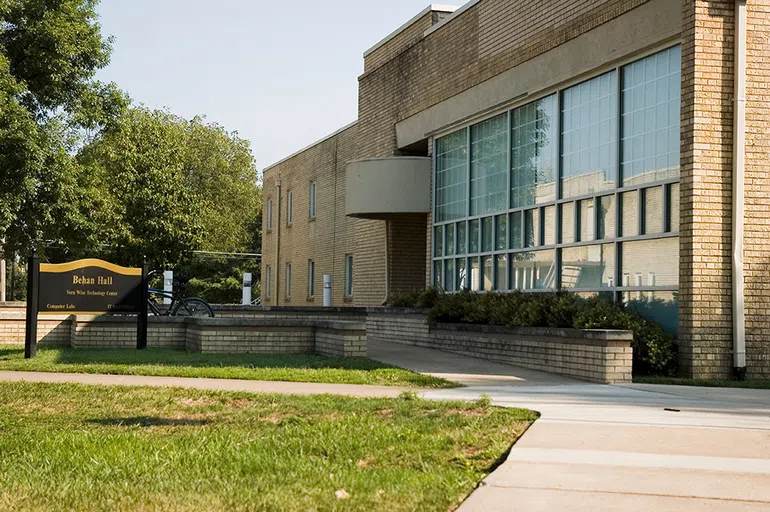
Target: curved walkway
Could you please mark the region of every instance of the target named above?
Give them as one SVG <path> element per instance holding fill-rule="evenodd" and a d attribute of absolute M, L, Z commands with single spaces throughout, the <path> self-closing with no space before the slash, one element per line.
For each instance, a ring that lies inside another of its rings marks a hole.
<path fill-rule="evenodd" d="M 527 408 L 539 411 L 542 416 L 514 446 L 508 458 L 460 508 L 461 512 L 485 512 L 523 510 L 528 512 L 561 510 L 580 511 L 749 511 L 770 510 L 770 390 L 761 390 L 642 385 L 601 386 L 462 356 L 407 346 L 370 343 L 370 357 L 407 368 L 435 374 L 470 385 L 462 389 L 427 391 L 424 396 L 433 399 L 476 399 L 482 392 L 490 396 L 496 405 Z"/>

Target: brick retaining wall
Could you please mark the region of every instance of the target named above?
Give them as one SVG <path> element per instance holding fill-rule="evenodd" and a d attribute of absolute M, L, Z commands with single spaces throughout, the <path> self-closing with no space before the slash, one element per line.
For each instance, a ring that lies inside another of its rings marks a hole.
<path fill-rule="evenodd" d="M 383 309 L 369 309 L 367 320 L 367 336 L 369 340 L 391 342 L 436 349 L 572 377 L 593 382 L 608 383 L 623 383 L 632 381 L 632 333 L 627 331 L 536 328 L 507 329 L 503 327 L 460 324 L 440 324 L 434 327 L 428 325 L 426 312 L 421 310 Z"/>

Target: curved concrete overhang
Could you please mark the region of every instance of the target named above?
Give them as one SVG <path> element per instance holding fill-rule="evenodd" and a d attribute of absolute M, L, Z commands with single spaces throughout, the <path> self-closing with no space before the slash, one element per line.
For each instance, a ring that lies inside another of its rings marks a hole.
<path fill-rule="evenodd" d="M 389 219 L 392 215 L 414 213 L 429 213 L 431 205 L 431 159 L 423 157 L 389 157 L 358 160 L 348 163 L 346 170 L 346 216 L 371 219 Z"/>

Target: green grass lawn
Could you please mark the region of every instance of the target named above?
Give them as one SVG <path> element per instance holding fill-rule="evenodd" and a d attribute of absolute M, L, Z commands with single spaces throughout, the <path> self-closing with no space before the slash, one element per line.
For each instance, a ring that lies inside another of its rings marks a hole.
<path fill-rule="evenodd" d="M 346 358 L 311 355 L 272 355 L 247 354 L 229 355 L 190 353 L 182 351 L 155 349 L 140 351 L 133 349 L 82 349 L 39 347 L 37 357 L 25 361 L 23 345 L 0 345 L 0 371 L 28 371 L 136 375 L 219 378 L 235 379 L 382 385 L 434 388 L 456 387 L 457 385 L 446 380 L 416 373 L 365 358 Z"/>
<path fill-rule="evenodd" d="M 661 377 L 634 377 L 633 383 L 651 384 L 672 385 L 711 387 L 744 388 L 753 389 L 770 389 L 770 380 L 748 380 L 744 381 L 730 380 L 709 380 Z"/>
<path fill-rule="evenodd" d="M 491 407 L 487 402 L 432 402 L 406 395 L 396 399 L 359 399 L 326 395 L 310 397 L 206 391 L 174 388 L 114 387 L 23 383 L 0 383 L 0 510 L 26 511 L 101 510 L 136 511 L 227 511 L 250 510 L 291 511 L 321 510 L 400 511 L 452 511 L 495 466 L 538 415 L 531 411 Z M 340 500 L 335 493 L 343 490 L 350 498 Z"/>

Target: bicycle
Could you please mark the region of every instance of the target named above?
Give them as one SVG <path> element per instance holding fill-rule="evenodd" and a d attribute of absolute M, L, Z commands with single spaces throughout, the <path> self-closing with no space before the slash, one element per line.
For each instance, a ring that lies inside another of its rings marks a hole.
<path fill-rule="evenodd" d="M 214 318 L 215 314 L 211 306 L 205 300 L 195 297 L 182 297 L 178 291 L 168 292 L 164 290 L 148 287 L 148 312 L 155 316 L 206 317 Z M 170 303 L 167 308 L 163 311 L 158 306 L 164 299 L 170 299 Z M 157 271 L 153 271 L 149 273 L 148 278 L 157 273 Z M 183 284 L 181 280 L 177 280 L 178 283 Z"/>

